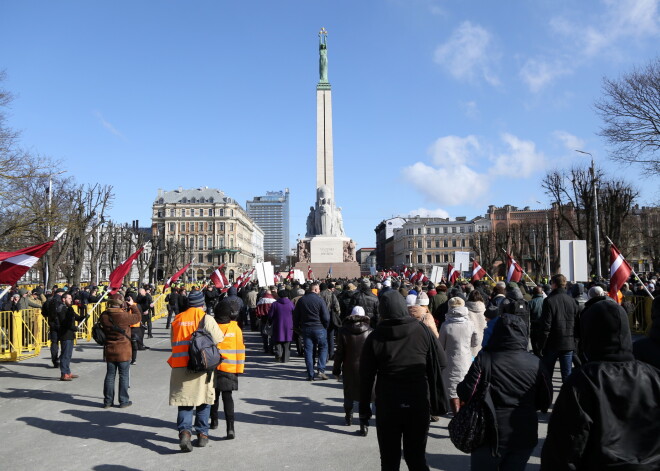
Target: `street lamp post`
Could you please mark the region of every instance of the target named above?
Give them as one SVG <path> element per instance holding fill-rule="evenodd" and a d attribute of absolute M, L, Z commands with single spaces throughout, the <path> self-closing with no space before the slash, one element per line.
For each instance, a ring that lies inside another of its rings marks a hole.
<path fill-rule="evenodd" d="M 547 275 L 548 281 L 551 277 L 550 258 L 550 242 L 549 223 L 548 212 L 549 211 L 545 210 L 545 215 L 546 237 L 546 263 Z M 539 201 L 535 201 L 540 205 L 543 204 Z"/>
<path fill-rule="evenodd" d="M 600 278 L 602 274 L 601 266 L 600 249 L 599 221 L 598 210 L 598 196 L 595 175 L 595 167 L 593 155 L 591 153 L 576 149 L 575 151 L 582 154 L 589 155 L 591 159 L 591 166 L 590 170 L 594 197 L 594 211 L 595 233 L 595 242 L 596 270 L 597 278 Z"/>

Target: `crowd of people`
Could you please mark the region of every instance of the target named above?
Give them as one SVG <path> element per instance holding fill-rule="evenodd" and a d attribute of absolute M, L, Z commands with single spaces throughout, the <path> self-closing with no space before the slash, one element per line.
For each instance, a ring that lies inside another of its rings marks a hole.
<path fill-rule="evenodd" d="M 623 286 L 623 295 L 653 296 L 650 333 L 633 344 L 630 329 L 632 308 L 627 298 L 611 299 L 604 283 L 570 283 L 558 273 L 544 285 L 458 281 L 455 285 L 413 282 L 397 277 L 299 283 L 291 279 L 278 286 L 260 287 L 253 283 L 218 291 L 211 283 L 199 288 L 173 287 L 167 295 L 167 328 L 171 330 L 172 353 L 168 361 L 171 367 L 170 404 L 178 407 L 177 426 L 181 451 L 193 451 L 193 433 L 198 447 L 207 445 L 209 429 L 218 428 L 220 398 L 223 404 L 228 439 L 235 438 L 233 391 L 238 390 L 238 376 L 243 373 L 246 355 L 243 330 L 258 332 L 264 354 L 273 356 L 274 361 L 286 363 L 293 352 L 305 359 L 304 377 L 309 381 L 327 381 L 330 373 L 343 384 L 344 424 L 352 425 L 357 402 L 361 436 L 367 436 L 374 412 L 382 469 L 399 469 L 402 454 L 410 470 L 427 470 L 426 447 L 430 423 L 443 415 L 455 416 L 472 398 L 481 382 L 489 382 L 491 419 L 483 444 L 471 453 L 472 470 L 523 470 L 538 442 L 538 412 L 552 411 L 541 457 L 542 469 L 660 469 L 660 442 L 657 438 L 660 409 L 660 287 L 655 276 Z M 114 406 L 116 379 L 119 375 L 119 407 L 129 407 L 128 380 L 130 365 L 135 363 L 137 350 L 144 349 L 143 336 L 152 337 L 150 318 L 154 303 L 148 285 L 136 291 L 127 287 L 109 298 L 100 319 L 108 339 L 103 349 L 107 368 L 103 407 Z M 57 288 L 44 300 L 39 293 L 16 293 L 22 306 L 42 308 L 51 329 L 53 365 L 61 369 L 61 381 L 71 381 L 70 361 L 75 324 L 84 317 L 71 308 L 82 296 Z M 213 373 L 188 371 L 188 347 L 195 331 L 205 332 L 218 347 L 224 359 Z M 563 385 L 553 404 L 552 374 L 558 360 Z M 85 305 L 98 300 L 98 290 L 88 287 Z"/>

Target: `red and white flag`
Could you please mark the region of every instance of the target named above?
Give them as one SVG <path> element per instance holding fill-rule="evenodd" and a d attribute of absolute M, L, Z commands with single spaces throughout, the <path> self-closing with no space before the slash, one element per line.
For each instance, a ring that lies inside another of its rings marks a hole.
<path fill-rule="evenodd" d="M 232 286 L 238 288 L 241 284 L 247 272 L 243 272 L 235 281 Z"/>
<path fill-rule="evenodd" d="M 624 283 L 627 281 L 633 270 L 629 263 L 625 259 L 616 246 L 612 243 L 611 247 L 610 264 L 610 284 L 609 293 L 612 298 L 616 300 L 618 292 Z"/>
<path fill-rule="evenodd" d="M 0 283 L 13 285 L 52 247 L 56 240 L 12 252 L 0 252 Z"/>
<path fill-rule="evenodd" d="M 163 287 L 163 292 L 180 278 L 181 275 L 187 271 L 192 262 L 191 260 L 185 267 L 184 267 L 167 280 Z"/>
<path fill-rule="evenodd" d="M 484 277 L 487 273 L 480 265 L 476 260 L 473 260 L 473 268 L 471 280 L 472 282 L 477 281 Z"/>
<path fill-rule="evenodd" d="M 506 282 L 508 283 L 511 281 L 518 282 L 522 279 L 523 275 L 523 270 L 520 266 L 507 251 L 506 255 L 507 257 L 507 275 Z"/>
<path fill-rule="evenodd" d="M 310 265 L 309 267 L 308 265 L 308 269 L 307 278 L 309 280 L 313 280 L 313 272 Z"/>
<path fill-rule="evenodd" d="M 459 277 L 460 273 L 452 264 L 448 264 L 448 280 L 450 285 L 453 285 Z"/>
<path fill-rule="evenodd" d="M 255 269 L 254 268 L 251 270 L 246 274 L 244 274 L 243 279 L 239 287 L 240 288 L 244 287 L 253 277 Z"/>
<path fill-rule="evenodd" d="M 223 268 L 225 264 L 224 263 L 214 270 L 215 271 L 211 274 L 210 278 L 214 285 L 218 289 L 222 289 L 228 286 L 229 282 L 225 275 Z"/>
<path fill-rule="evenodd" d="M 109 277 L 109 294 L 115 294 L 121 287 L 123 283 L 124 278 L 130 271 L 135 261 L 145 248 L 142 247 L 139 249 L 113 270 Z"/>
<path fill-rule="evenodd" d="M 288 276 L 287 274 L 286 280 L 292 280 L 294 276 L 294 268 L 291 268 L 289 271 Z"/>

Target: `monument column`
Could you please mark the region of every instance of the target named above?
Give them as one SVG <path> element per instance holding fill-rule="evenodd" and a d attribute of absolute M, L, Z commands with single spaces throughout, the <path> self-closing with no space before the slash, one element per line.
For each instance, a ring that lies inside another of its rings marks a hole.
<path fill-rule="evenodd" d="M 334 199 L 334 172 L 333 155 L 332 122 L 331 87 L 328 81 L 327 38 L 327 32 L 323 27 L 319 33 L 319 51 L 320 57 L 319 68 L 320 79 L 317 85 L 317 178 L 316 185 L 317 189 L 324 185 L 328 187 Z"/>

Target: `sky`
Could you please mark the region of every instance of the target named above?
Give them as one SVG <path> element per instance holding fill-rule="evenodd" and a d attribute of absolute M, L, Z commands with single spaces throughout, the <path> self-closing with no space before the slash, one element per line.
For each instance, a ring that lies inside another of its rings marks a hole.
<path fill-rule="evenodd" d="M 615 79 L 656 59 L 660 27 L 657 0 L 561 0 L 511 1 L 385 0 L 175 1 L 169 0 L 43 1 L 0 0 L 0 69 L 7 73 L 1 87 L 15 94 L 8 125 L 20 131 L 23 147 L 58 161 L 78 182 L 112 184 L 116 195 L 110 216 L 119 223 L 138 219 L 142 227 L 150 224 L 151 207 L 159 189 L 217 187 L 240 203 L 267 192 L 290 188 L 291 244 L 305 231 L 306 214 L 315 201 L 316 129 L 316 84 L 318 80 L 318 30 L 328 30 L 328 76 L 332 87 L 335 178 L 335 199 L 342 208 L 345 231 L 361 247 L 375 247 L 375 226 L 391 216 L 422 215 L 470 218 L 485 214 L 489 204 L 539 208 L 550 206 L 540 184 L 545 172 L 590 163 L 577 149 L 590 152 L 607 173 L 630 180 L 641 192 L 640 204 L 657 203 L 659 178 L 643 177 L 640 167 L 618 165 L 608 159 L 608 149 L 598 133 L 602 123 L 593 105 L 602 96 L 602 77 Z"/>

